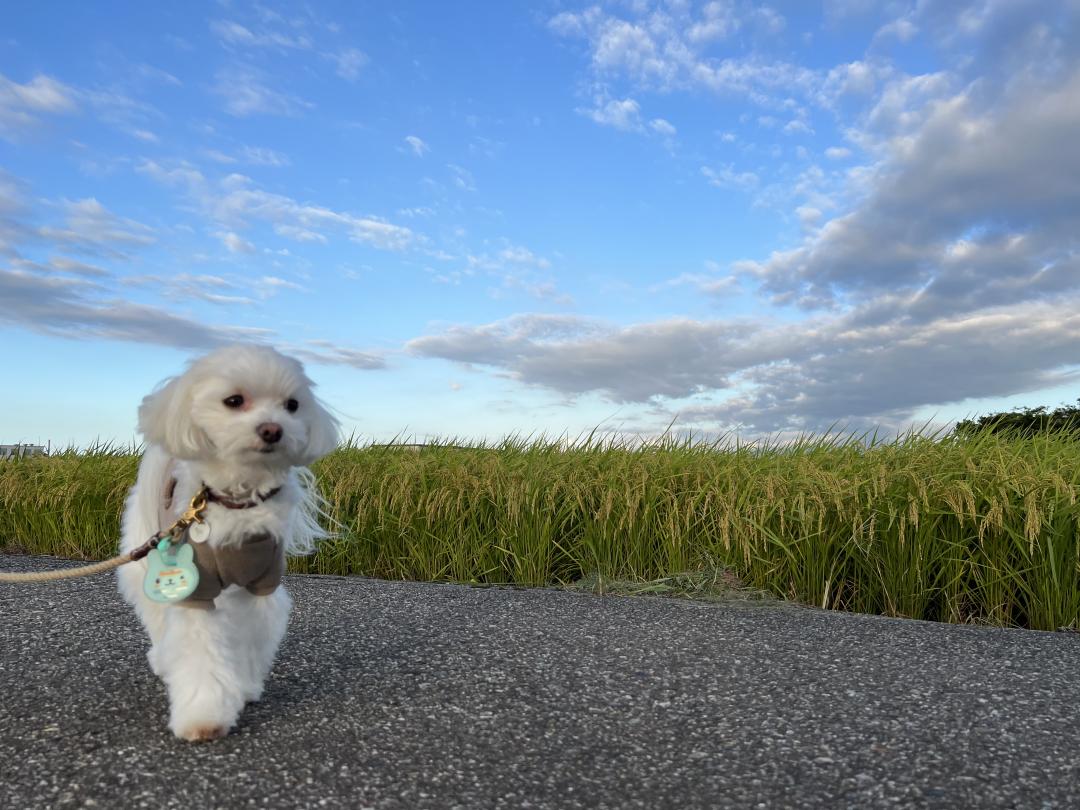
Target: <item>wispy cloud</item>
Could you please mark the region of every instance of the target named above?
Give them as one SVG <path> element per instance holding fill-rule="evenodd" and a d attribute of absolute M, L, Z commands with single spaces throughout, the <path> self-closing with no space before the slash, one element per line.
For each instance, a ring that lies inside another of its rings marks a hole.
<path fill-rule="evenodd" d="M 460 283 L 463 277 L 481 273 L 499 280 L 499 288 L 489 289 L 489 294 L 497 298 L 516 292 L 522 292 L 532 298 L 553 302 L 561 306 L 572 305 L 573 299 L 560 289 L 550 272 L 552 264 L 549 259 L 523 246 L 502 239 L 486 246 L 487 250 L 467 253 L 465 257 L 465 269 L 463 273 L 438 273 L 436 279 L 446 283 Z M 446 256 L 449 261 L 454 259 L 450 256 Z"/>
<path fill-rule="evenodd" d="M 456 164 L 448 164 L 447 168 L 451 171 L 453 183 L 458 188 L 465 191 L 474 192 L 477 190 L 474 178 L 470 171 Z"/>
<path fill-rule="evenodd" d="M 754 172 L 737 172 L 730 164 L 716 169 L 706 166 L 701 167 L 700 171 L 710 184 L 719 188 L 734 189 L 749 191 L 759 187 L 760 179 Z"/>
<path fill-rule="evenodd" d="M 213 90 L 215 94 L 222 98 L 226 112 L 237 117 L 246 117 L 254 115 L 268 115 L 297 116 L 314 105 L 296 96 L 270 86 L 267 78 L 262 72 L 247 66 L 231 66 L 218 72 Z"/>
<path fill-rule="evenodd" d="M 157 240 L 153 229 L 136 221 L 115 215 L 93 197 L 80 200 L 63 202 L 60 207 L 64 214 L 65 224 L 59 227 L 47 225 L 36 228 L 36 235 L 46 241 L 69 250 L 118 258 L 125 258 L 127 249 L 152 245 Z"/>
<path fill-rule="evenodd" d="M 642 131 L 641 109 L 639 103 L 631 98 L 619 99 L 598 100 L 593 107 L 579 109 L 579 111 L 599 124 L 626 131 Z"/>
<path fill-rule="evenodd" d="M 555 34 L 588 41 L 592 72 L 602 81 L 624 79 L 635 89 L 668 91 L 695 88 L 742 95 L 757 104 L 781 106 L 784 98 L 794 92 L 808 93 L 816 85 L 816 72 L 785 61 L 768 60 L 755 56 L 719 59 L 706 53 L 707 47 L 741 29 L 753 29 L 768 35 L 783 29 L 786 20 L 776 11 L 765 7 L 741 6 L 719 1 L 706 3 L 698 14 L 689 3 L 656 4 L 634 3 L 608 10 L 596 4 L 580 12 L 560 12 L 548 22 Z"/>
<path fill-rule="evenodd" d="M 217 149 L 209 149 L 203 150 L 203 155 L 217 163 L 224 165 L 231 165 L 241 163 L 249 165 L 277 168 L 291 165 L 290 157 L 280 152 L 262 147 L 243 146 L 230 154 Z"/>
<path fill-rule="evenodd" d="M 326 55 L 334 63 L 336 72 L 338 76 L 348 81 L 355 81 L 360 77 L 362 70 L 369 62 L 368 56 L 363 52 L 355 48 L 351 48 Z"/>
<path fill-rule="evenodd" d="M 228 231 L 215 234 L 222 242 L 229 252 L 234 253 L 254 254 L 257 250 L 254 244 L 249 241 L 244 239 L 234 232 Z"/>
<path fill-rule="evenodd" d="M 651 403 L 676 408 L 682 421 L 717 430 L 736 428 L 764 432 L 791 429 L 821 430 L 840 418 L 854 425 L 872 423 L 885 415 L 902 422 L 922 406 L 1063 384 L 1077 377 L 1068 370 L 1080 350 L 1080 315 L 1063 315 L 1056 306 L 1044 303 L 996 309 L 979 317 L 933 320 L 911 330 L 899 317 L 885 324 L 860 322 L 860 313 L 768 329 L 747 320 L 717 321 L 674 319 L 619 328 L 576 316 L 521 315 L 484 326 L 454 326 L 439 334 L 412 339 L 405 347 L 410 354 L 496 369 L 526 384 L 544 387 L 565 395 L 595 393 L 617 403 Z M 709 393 L 725 395 L 723 405 L 671 404 Z M 1075 295 L 1066 311 L 1077 312 Z"/>
<path fill-rule="evenodd" d="M 290 353 L 304 360 L 331 365 L 342 365 L 361 370 L 380 370 L 388 367 L 385 359 L 381 354 L 345 347 L 333 342 L 324 340 L 310 340 L 306 344 L 288 347 Z"/>
<path fill-rule="evenodd" d="M 40 277 L 32 274 L 0 268 L 0 298 L 8 304 L 0 309 L 0 322 L 39 333 L 73 339 L 108 339 L 188 349 L 207 349 L 229 342 L 269 335 L 269 331 L 235 327 L 214 327 L 176 314 L 166 309 L 98 295 L 79 280 Z"/>
<path fill-rule="evenodd" d="M 400 251 L 412 245 L 416 238 L 410 229 L 373 216 L 359 216 L 308 203 L 301 203 L 290 197 L 261 190 L 250 178 L 238 174 L 229 175 L 217 182 L 210 181 L 195 167 L 185 164 L 167 167 L 154 161 L 146 160 L 136 170 L 162 184 L 181 188 L 189 197 L 197 202 L 204 215 L 226 232 L 242 229 L 253 221 L 269 223 L 279 235 L 302 242 L 326 241 L 328 233 L 343 233 L 351 240 L 385 250 Z"/>
<path fill-rule="evenodd" d="M 219 20 L 210 21 L 210 30 L 220 42 L 227 45 L 260 48 L 272 48 L 282 50 L 307 50 L 313 47 L 313 41 L 306 34 L 272 29 L 266 26 L 255 30 L 232 20 Z"/>
<path fill-rule="evenodd" d="M 414 135 L 407 135 L 404 140 L 408 146 L 416 156 L 421 157 L 425 155 L 430 149 L 429 145 L 419 137 Z"/>
<path fill-rule="evenodd" d="M 672 123 L 662 118 L 645 119 L 640 105 L 634 98 L 612 99 L 601 95 L 594 98 L 592 107 L 578 108 L 577 112 L 604 126 L 627 132 L 658 136 L 670 148 L 674 146 L 677 129 Z"/>
<path fill-rule="evenodd" d="M 1050 84 L 1027 84 L 1006 90 L 1001 99 L 980 103 L 966 91 L 928 105 L 906 121 L 904 136 L 883 141 L 883 156 L 867 183 L 861 181 L 852 194 L 858 201 L 850 210 L 828 222 L 801 245 L 751 265 L 766 289 L 784 300 L 800 300 L 806 305 L 866 298 L 887 291 L 919 292 L 914 311 L 932 312 L 1015 301 L 1018 296 L 1040 297 L 1080 286 L 1073 269 L 1080 230 L 1080 198 L 1066 177 L 1080 176 L 1080 159 L 1069 145 L 1080 126 L 1080 69 Z M 880 124 L 878 113 L 870 113 L 868 126 Z"/>
<path fill-rule="evenodd" d="M 291 162 L 287 155 L 277 151 L 263 147 L 242 146 L 238 153 L 239 161 L 252 165 L 270 167 L 282 167 L 289 166 Z"/>
<path fill-rule="evenodd" d="M 48 76 L 39 75 L 22 85 L 0 74 L 0 135 L 8 139 L 24 135 L 41 125 L 43 116 L 74 113 L 78 108 L 77 93 L 72 88 Z"/>

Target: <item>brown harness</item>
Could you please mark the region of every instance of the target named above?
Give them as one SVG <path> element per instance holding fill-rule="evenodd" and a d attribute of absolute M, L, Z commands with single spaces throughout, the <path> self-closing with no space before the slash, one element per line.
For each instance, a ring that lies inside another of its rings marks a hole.
<path fill-rule="evenodd" d="M 285 565 L 283 544 L 278 538 L 268 533 L 263 532 L 244 538 L 239 545 L 214 549 L 206 543 L 191 542 L 200 578 L 196 592 L 175 604 L 186 608 L 213 609 L 215 597 L 230 584 L 240 585 L 255 595 L 269 595 L 279 586 Z M 240 498 L 228 492 L 217 492 L 204 483 L 201 492 L 205 500 L 232 510 L 254 508 L 280 493 L 282 487 L 278 486 L 264 493 L 254 492 L 250 497 Z M 178 480 L 174 474 L 175 460 L 170 460 L 166 473 L 159 514 L 159 527 L 168 526 Z"/>

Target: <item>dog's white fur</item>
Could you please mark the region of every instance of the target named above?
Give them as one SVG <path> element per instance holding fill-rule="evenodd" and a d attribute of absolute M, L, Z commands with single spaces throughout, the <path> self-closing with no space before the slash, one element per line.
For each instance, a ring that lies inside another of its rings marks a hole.
<path fill-rule="evenodd" d="M 311 472 L 304 467 L 333 449 L 338 441 L 338 424 L 312 394 L 312 385 L 299 362 L 264 346 L 238 345 L 221 348 L 193 362 L 185 373 L 169 380 L 144 399 L 139 409 L 139 428 L 147 443 L 136 482 L 126 502 L 120 551 L 131 551 L 171 524 L 203 486 L 241 498 L 282 487 L 277 494 L 253 508 L 231 509 L 211 502 L 206 510 L 211 545 L 219 547 L 238 543 L 251 534 L 268 531 L 280 539 L 289 555 L 309 553 L 323 533 L 319 526 L 320 502 Z M 170 708 L 169 728 L 181 739 L 202 740 L 223 736 L 233 727 L 246 702 L 259 700 L 277 649 L 285 633 L 292 602 L 283 585 L 267 596 L 256 596 L 237 586 L 228 587 L 217 597 L 214 611 L 152 602 L 141 589 L 146 567 L 145 559 L 118 569 L 119 592 L 132 604 L 150 638 L 149 664 L 167 686 Z M 166 524 L 160 526 L 167 479 L 173 476 L 177 482 Z M 267 422 L 282 427 L 281 441 L 267 443 L 256 430 Z M 223 401 L 237 393 L 245 397 L 242 408 L 229 408 Z M 293 414 L 285 406 L 291 398 L 300 404 Z"/>

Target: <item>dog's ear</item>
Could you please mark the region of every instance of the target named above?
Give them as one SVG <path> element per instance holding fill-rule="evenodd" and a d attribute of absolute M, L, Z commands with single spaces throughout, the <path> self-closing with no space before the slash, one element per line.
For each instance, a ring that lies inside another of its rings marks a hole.
<path fill-rule="evenodd" d="M 177 458 L 192 459 L 204 457 L 211 449 L 209 438 L 192 420 L 193 390 L 194 382 L 189 374 L 167 380 L 163 386 L 143 399 L 138 412 L 139 429 L 148 443 L 160 445 Z"/>
<path fill-rule="evenodd" d="M 339 426 L 337 421 L 321 403 L 313 397 L 311 405 L 307 410 L 308 416 L 308 440 L 304 455 L 303 465 L 309 464 L 329 453 L 335 449 L 340 441 Z"/>

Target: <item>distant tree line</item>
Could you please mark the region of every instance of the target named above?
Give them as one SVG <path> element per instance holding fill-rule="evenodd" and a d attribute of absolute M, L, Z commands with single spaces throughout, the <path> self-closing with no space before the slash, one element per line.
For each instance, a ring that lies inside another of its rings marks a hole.
<path fill-rule="evenodd" d="M 1049 412 L 1045 406 L 991 414 L 982 416 L 977 419 L 958 422 L 955 428 L 956 436 L 970 437 L 985 430 L 996 433 L 1028 437 L 1050 433 L 1068 433 L 1080 439 L 1080 406 L 1063 406 Z M 1080 405 L 1080 398 L 1076 401 Z"/>

